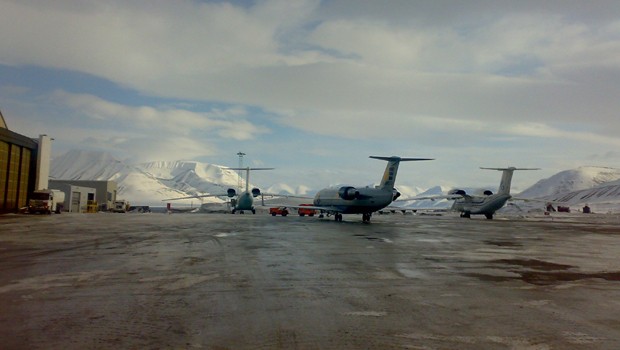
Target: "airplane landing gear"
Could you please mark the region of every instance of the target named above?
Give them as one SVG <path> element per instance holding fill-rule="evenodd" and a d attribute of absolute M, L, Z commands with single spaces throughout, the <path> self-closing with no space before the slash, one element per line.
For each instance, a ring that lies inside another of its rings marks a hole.
<path fill-rule="evenodd" d="M 235 214 L 236 213 L 236 209 L 233 208 L 231 212 L 231 214 Z"/>
<path fill-rule="evenodd" d="M 252 211 L 252 214 L 256 214 L 256 210 L 254 209 L 250 210 Z"/>
<path fill-rule="evenodd" d="M 371 213 L 363 213 L 362 216 L 362 221 L 366 223 L 369 223 L 371 218 Z"/>
<path fill-rule="evenodd" d="M 460 217 L 465 218 L 471 218 L 471 214 L 468 212 L 464 212 L 462 213 L 461 213 Z"/>
<path fill-rule="evenodd" d="M 340 213 L 335 213 L 334 216 L 336 222 L 342 222 L 342 214 Z"/>
<path fill-rule="evenodd" d="M 492 220 L 493 218 L 493 214 L 485 214 L 485 216 L 488 220 Z"/>

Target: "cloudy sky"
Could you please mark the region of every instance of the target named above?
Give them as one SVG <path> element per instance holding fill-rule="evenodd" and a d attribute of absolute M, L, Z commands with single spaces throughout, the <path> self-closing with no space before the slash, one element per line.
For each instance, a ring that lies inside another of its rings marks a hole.
<path fill-rule="evenodd" d="M 369 154 L 432 157 L 436 161 L 401 164 L 397 186 L 497 186 L 500 174 L 477 169 L 481 166 L 541 167 L 541 171 L 517 173 L 512 184 L 517 191 L 562 170 L 589 165 L 620 167 L 620 2 L 615 0 L 481 1 L 248 0 L 228 1 L 170 0 L 0 0 L 0 108 L 11 130 L 34 137 L 43 133 L 54 136 L 53 153 L 57 156 L 71 149 L 106 150 L 119 158 L 135 162 L 158 160 L 194 160 L 236 167 L 238 151 L 246 152 L 245 165 L 274 166 L 276 171 L 256 175 L 253 182 L 265 186 L 281 182 L 318 188 L 335 183 L 368 184 L 377 182 L 386 164 L 368 158 Z"/>

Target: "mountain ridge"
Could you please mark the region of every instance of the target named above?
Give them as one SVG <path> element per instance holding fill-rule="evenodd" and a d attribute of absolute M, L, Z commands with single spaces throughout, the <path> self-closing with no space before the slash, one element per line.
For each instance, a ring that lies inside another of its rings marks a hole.
<path fill-rule="evenodd" d="M 147 205 L 162 205 L 165 199 L 213 194 L 224 194 L 228 188 L 237 188 L 240 183 L 243 188 L 246 181 L 235 171 L 223 166 L 195 161 L 158 161 L 136 164 L 128 164 L 104 152 L 80 150 L 73 150 L 51 160 L 50 178 L 68 180 L 109 180 L 116 181 L 118 186 L 118 198 L 128 199 L 133 203 Z M 568 203 L 579 204 L 579 200 L 602 198 L 607 201 L 618 202 L 620 208 L 620 190 L 615 191 L 611 188 L 604 190 L 605 186 L 620 186 L 620 169 L 588 166 L 562 171 L 548 178 L 540 180 L 516 196 L 523 198 L 540 198 L 550 200 L 564 200 Z M 303 185 L 294 186 L 283 183 L 276 183 L 260 191 L 276 194 L 309 196 L 313 195 L 316 191 Z M 403 198 L 415 196 L 428 196 L 444 194 L 452 188 L 438 185 L 425 190 L 417 187 L 397 186 Z M 407 207 L 448 207 L 451 201 L 426 201 L 408 202 Z M 225 201 L 217 197 L 206 197 L 181 200 L 174 202 L 186 204 L 197 202 L 202 203 L 219 202 Z M 589 191 L 597 191 L 592 196 Z"/>

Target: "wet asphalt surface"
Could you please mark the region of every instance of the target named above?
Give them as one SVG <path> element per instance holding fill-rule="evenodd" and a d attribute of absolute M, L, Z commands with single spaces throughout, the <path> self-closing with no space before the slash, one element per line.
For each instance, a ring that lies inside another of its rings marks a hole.
<path fill-rule="evenodd" d="M 620 217 L 589 215 L 528 218 L 462 219 L 454 216 L 374 215 L 371 224 L 362 224 L 360 216 L 345 216 L 345 222 L 294 216 L 203 214 L 109 214 L 103 213 L 38 216 L 7 215 L 0 217 L 0 349 L 82 349 L 105 348 L 156 349 L 161 348 L 250 349 L 620 349 Z"/>

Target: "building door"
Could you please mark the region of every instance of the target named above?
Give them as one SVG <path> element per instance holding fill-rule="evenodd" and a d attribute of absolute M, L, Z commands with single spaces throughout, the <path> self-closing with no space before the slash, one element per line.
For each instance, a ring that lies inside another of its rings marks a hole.
<path fill-rule="evenodd" d="M 72 192 L 71 201 L 71 212 L 75 212 L 79 213 L 80 211 L 80 192 Z"/>

